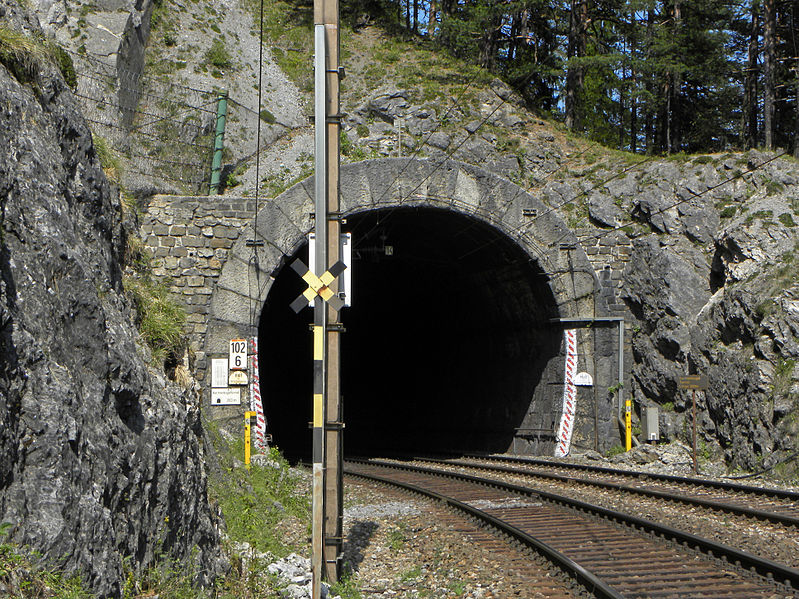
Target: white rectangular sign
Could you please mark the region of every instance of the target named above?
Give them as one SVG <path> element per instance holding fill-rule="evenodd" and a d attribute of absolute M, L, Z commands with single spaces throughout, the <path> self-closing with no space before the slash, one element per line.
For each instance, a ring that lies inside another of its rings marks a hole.
<path fill-rule="evenodd" d="M 213 358 L 211 361 L 211 388 L 226 388 L 228 385 L 228 358 Z"/>
<path fill-rule="evenodd" d="M 241 405 L 241 393 L 240 388 L 231 388 L 217 389 L 211 388 L 211 405 L 215 406 L 226 405 Z"/>
<path fill-rule="evenodd" d="M 352 303 L 352 270 L 353 266 L 352 257 L 352 233 L 342 233 L 340 236 L 340 258 L 347 268 L 339 277 L 339 294 L 344 301 L 344 307 L 351 307 Z M 314 273 L 321 275 L 321 273 L 316 273 L 315 233 L 308 233 L 309 245 L 309 270 Z M 309 306 L 313 308 L 314 300 L 309 302 Z"/>
<path fill-rule="evenodd" d="M 247 370 L 247 343 L 245 339 L 233 339 L 230 341 L 229 352 L 229 370 Z"/>

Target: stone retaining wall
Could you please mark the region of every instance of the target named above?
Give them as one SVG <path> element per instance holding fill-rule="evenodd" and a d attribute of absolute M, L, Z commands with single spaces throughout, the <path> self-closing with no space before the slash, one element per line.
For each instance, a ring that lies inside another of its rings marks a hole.
<path fill-rule="evenodd" d="M 143 217 L 140 232 L 146 246 L 155 256 L 153 273 L 164 282 L 172 293 L 181 298 L 187 313 L 185 329 L 193 352 L 198 377 L 202 379 L 206 366 L 203 342 L 207 328 L 212 293 L 228 256 L 229 250 L 238 238 L 245 225 L 253 219 L 255 199 L 205 196 L 156 196 L 150 202 Z"/>

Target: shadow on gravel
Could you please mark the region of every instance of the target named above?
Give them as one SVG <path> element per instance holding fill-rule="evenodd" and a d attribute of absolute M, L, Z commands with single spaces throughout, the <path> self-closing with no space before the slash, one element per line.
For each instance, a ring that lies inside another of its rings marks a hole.
<path fill-rule="evenodd" d="M 354 572 L 357 571 L 360 564 L 364 558 L 363 551 L 369 544 L 372 536 L 379 526 L 375 521 L 357 521 L 352 525 L 343 549 L 343 561 L 349 564 L 349 568 Z"/>

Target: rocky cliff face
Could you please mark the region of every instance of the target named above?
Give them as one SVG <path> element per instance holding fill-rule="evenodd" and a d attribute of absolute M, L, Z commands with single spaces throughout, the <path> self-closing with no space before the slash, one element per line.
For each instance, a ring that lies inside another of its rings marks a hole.
<path fill-rule="evenodd" d="M 125 557 L 136 567 L 147 567 L 160 552 L 192 561 L 202 577 L 213 575 L 219 568 L 217 521 L 207 501 L 198 405 L 194 396 L 180 390 L 147 367 L 123 296 L 120 260 L 126 244 L 118 195 L 110 188 L 98 162 L 89 132 L 62 77 L 46 60 L 40 60 L 23 83 L 0 63 L 0 400 L 0 520 L 12 523 L 11 539 L 31 546 L 70 573 L 78 573 L 102 596 L 119 596 Z M 4 18 L 18 26 L 34 27 L 14 3 L 5 3 Z"/>
<path fill-rule="evenodd" d="M 634 360 L 631 392 L 638 406 L 660 405 L 661 425 L 667 439 L 689 437 L 691 394 L 676 387 L 680 374 L 707 373 L 710 388 L 697 394 L 701 453 L 722 455 L 731 466 L 749 469 L 776 467 L 781 474 L 795 474 L 799 434 L 799 373 L 797 369 L 799 322 L 799 279 L 796 261 L 799 197 L 797 164 L 789 158 L 773 161 L 773 155 L 752 152 L 685 164 L 666 177 L 663 164 L 649 167 L 649 184 L 637 184 L 635 198 L 629 208 L 632 216 L 654 232 L 634 238 L 631 259 L 625 270 L 619 290 L 633 317 L 632 351 Z M 655 183 L 674 185 L 674 194 L 659 201 Z"/>

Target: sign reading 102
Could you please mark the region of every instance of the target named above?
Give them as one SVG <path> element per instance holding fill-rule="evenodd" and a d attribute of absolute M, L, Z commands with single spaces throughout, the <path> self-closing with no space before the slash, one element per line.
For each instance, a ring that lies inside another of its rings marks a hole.
<path fill-rule="evenodd" d="M 234 339 L 230 341 L 229 354 L 229 370 L 245 370 L 247 367 L 247 344 L 245 339 Z"/>

